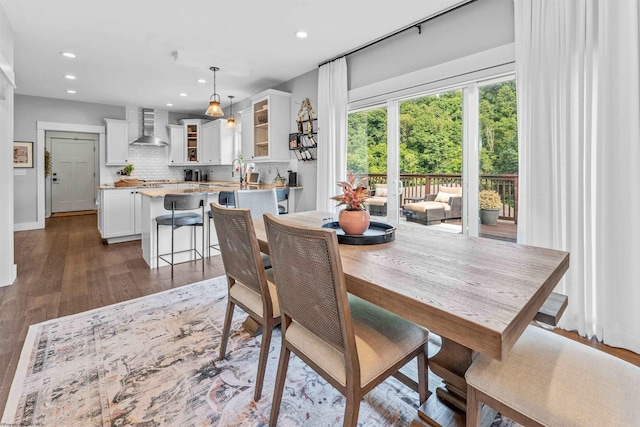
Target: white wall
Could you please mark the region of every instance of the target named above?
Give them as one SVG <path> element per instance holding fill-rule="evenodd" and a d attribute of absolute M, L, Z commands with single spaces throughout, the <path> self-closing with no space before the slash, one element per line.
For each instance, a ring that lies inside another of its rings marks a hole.
<path fill-rule="evenodd" d="M 0 287 L 12 284 L 15 280 L 17 272 L 14 260 L 14 232 L 13 228 L 14 216 L 12 200 L 14 195 L 13 180 L 13 118 L 14 114 L 13 99 L 13 91 L 15 84 L 13 67 L 14 63 L 13 47 L 14 43 L 14 34 L 2 6 L 0 4 L 0 200 L 4 200 L 0 205 L 0 254 Z"/>
<path fill-rule="evenodd" d="M 309 98 L 311 104 L 316 112 L 318 106 L 317 102 L 318 88 L 318 69 L 316 68 L 306 73 L 276 87 L 275 89 L 292 93 L 290 112 L 291 116 L 289 133 L 297 132 L 297 126 L 296 122 L 301 103 L 305 98 Z M 299 161 L 295 158 L 295 154 L 291 152 L 290 170 L 298 172 L 298 183 L 305 189 L 296 192 L 295 206 L 290 209 L 295 212 L 314 210 L 316 206 L 317 161 Z M 285 171 L 280 170 L 282 176 L 287 177 L 284 173 Z M 281 141 L 286 145 L 289 141 Z"/>
<path fill-rule="evenodd" d="M 422 25 L 422 33 L 418 34 L 418 29 L 411 29 L 347 57 L 349 82 L 350 90 L 450 61 L 514 42 L 514 9 L 513 0 L 482 0 L 470 4 L 432 20 Z"/>
<path fill-rule="evenodd" d="M 25 169 L 27 174 L 20 176 L 15 176 L 14 185 L 14 208 L 15 225 L 20 229 L 20 224 L 35 223 L 40 220 L 39 215 L 44 216 L 44 212 L 38 212 L 38 197 L 45 197 L 38 194 L 38 179 L 44 179 L 44 177 L 38 177 L 38 165 L 44 160 L 35 155 L 38 150 L 36 125 L 37 121 L 44 122 L 66 123 L 82 125 L 105 126 L 104 118 L 125 119 L 125 107 L 38 97 L 15 95 L 14 138 L 18 141 L 30 141 L 34 142 L 34 168 Z"/>

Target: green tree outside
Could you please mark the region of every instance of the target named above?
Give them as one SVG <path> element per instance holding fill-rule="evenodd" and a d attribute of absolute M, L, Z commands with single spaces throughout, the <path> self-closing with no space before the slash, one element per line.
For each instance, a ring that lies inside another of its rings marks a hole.
<path fill-rule="evenodd" d="M 462 89 L 404 101 L 399 104 L 400 112 L 400 172 L 408 174 L 461 174 L 462 167 Z M 515 80 L 480 87 L 480 132 L 482 143 L 480 155 L 480 173 L 487 174 L 518 173 L 517 122 Z M 348 124 L 347 165 L 348 171 L 362 174 L 387 173 L 387 113 L 384 107 L 349 114 Z"/>

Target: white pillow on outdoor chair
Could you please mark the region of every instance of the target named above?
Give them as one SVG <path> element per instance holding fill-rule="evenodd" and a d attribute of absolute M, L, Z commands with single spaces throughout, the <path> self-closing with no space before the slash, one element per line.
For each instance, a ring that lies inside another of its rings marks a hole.
<path fill-rule="evenodd" d="M 444 192 L 440 191 L 434 200 L 436 202 L 449 203 L 449 201 L 450 197 L 455 196 L 455 194 L 449 193 Z"/>
<path fill-rule="evenodd" d="M 387 197 L 387 189 L 386 185 L 382 186 L 383 185 L 377 185 L 375 189 L 375 197 Z"/>

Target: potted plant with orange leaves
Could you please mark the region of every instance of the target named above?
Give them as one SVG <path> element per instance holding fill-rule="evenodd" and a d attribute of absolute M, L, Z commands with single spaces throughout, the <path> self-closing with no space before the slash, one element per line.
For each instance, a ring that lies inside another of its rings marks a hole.
<path fill-rule="evenodd" d="M 348 180 L 336 183 L 342 190 L 342 194 L 331 197 L 331 199 L 339 202 L 337 206 L 345 205 L 345 208 L 339 212 L 339 225 L 346 234 L 357 235 L 363 234 L 368 228 L 370 223 L 370 217 L 369 213 L 366 209 L 366 200 L 371 197 L 364 178 L 358 180 L 356 175 L 349 173 Z"/>

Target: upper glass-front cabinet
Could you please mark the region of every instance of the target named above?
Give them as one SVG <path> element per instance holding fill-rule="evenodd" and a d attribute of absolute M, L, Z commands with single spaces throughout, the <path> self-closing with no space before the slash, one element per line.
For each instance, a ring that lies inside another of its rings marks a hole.
<path fill-rule="evenodd" d="M 192 123 L 185 122 L 185 136 L 187 152 L 186 155 L 186 162 L 199 162 L 199 140 L 200 122 Z"/>
<path fill-rule="evenodd" d="M 291 128 L 294 124 L 290 114 L 291 93 L 274 90 L 268 90 L 252 97 L 252 106 L 249 114 L 242 114 L 242 124 L 243 128 L 242 139 L 242 153 L 244 161 L 281 161 L 286 162 L 290 161 L 288 138 Z"/>
<path fill-rule="evenodd" d="M 269 157 L 269 97 L 253 104 L 254 124 L 254 157 Z"/>

